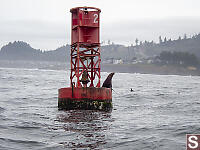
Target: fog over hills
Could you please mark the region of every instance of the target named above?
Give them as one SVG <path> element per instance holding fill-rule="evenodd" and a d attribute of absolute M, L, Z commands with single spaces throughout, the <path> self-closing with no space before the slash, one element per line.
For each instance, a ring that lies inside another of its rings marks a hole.
<path fill-rule="evenodd" d="M 181 52 L 185 52 L 196 55 L 200 60 L 200 34 L 197 34 L 193 36 L 189 38 L 188 38 L 186 34 L 184 37 L 179 37 L 179 39 L 175 40 L 167 39 L 164 37 L 159 37 L 159 43 L 155 43 L 154 41 L 146 41 L 142 42 L 137 39 L 135 41 L 136 45 L 127 46 L 115 44 L 110 42 L 109 43 L 105 45 L 105 43 L 101 48 L 101 54 L 102 62 L 106 62 L 107 60 L 120 59 L 124 61 L 125 62 L 131 62 L 132 60 L 159 56 L 161 52 L 166 51 L 174 52 L 172 51 Z M 65 62 L 65 61 L 69 62 L 70 60 L 70 45 L 65 45 L 60 47 L 55 50 L 48 51 L 44 51 L 39 49 L 35 49 L 31 47 L 28 43 L 21 41 L 16 41 L 11 43 L 9 43 L 1 48 L 0 55 L 0 60 L 20 60 L 43 61 L 52 61 Z"/>

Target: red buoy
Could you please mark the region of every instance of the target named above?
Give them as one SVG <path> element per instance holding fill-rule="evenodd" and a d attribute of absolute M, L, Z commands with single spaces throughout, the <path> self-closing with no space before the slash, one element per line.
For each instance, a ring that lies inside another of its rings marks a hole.
<path fill-rule="evenodd" d="M 100 43 L 99 36 L 100 14 L 101 10 L 97 8 L 93 7 L 77 7 L 71 9 L 70 12 L 72 13 L 71 46 L 71 68 L 70 83 L 71 87 L 59 89 L 58 101 L 58 105 L 59 109 L 94 109 L 107 110 L 112 108 L 112 93 L 111 88 L 100 87 L 100 77 L 101 79 L 100 70 L 100 61 L 101 63 L 100 54 Z"/>

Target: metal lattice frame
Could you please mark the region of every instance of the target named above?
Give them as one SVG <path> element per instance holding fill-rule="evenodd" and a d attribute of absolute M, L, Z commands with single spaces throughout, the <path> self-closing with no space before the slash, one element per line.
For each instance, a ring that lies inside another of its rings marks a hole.
<path fill-rule="evenodd" d="M 82 87 L 80 80 L 80 79 L 82 75 L 85 70 L 88 72 L 88 77 L 90 81 L 90 83 L 89 87 L 100 87 L 100 60 L 101 62 L 100 55 L 100 44 L 90 44 L 80 43 L 76 43 L 72 45 L 71 46 L 71 74 L 70 78 L 71 82 L 71 86 L 72 86 L 74 81 L 73 81 L 76 77 L 77 81 L 75 87 Z M 97 83 L 98 84 L 94 85 L 94 82 L 96 78 Z"/>

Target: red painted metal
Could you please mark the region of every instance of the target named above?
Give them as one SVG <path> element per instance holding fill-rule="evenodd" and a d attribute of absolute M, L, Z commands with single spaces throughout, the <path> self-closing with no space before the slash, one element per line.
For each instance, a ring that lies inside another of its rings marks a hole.
<path fill-rule="evenodd" d="M 59 89 L 59 98 L 64 99 L 69 99 L 73 98 L 74 100 L 83 101 L 86 99 L 89 100 L 111 100 L 112 98 L 111 89 L 109 88 L 96 88 L 92 87 L 84 88 L 74 88 L 73 90 L 73 94 L 72 91 L 72 87 L 68 87 L 70 88 L 63 88 Z"/>
<path fill-rule="evenodd" d="M 93 7 L 77 7 L 70 10 L 72 14 L 72 21 L 71 42 L 71 77 L 70 75 L 71 86 L 75 83 L 74 87 L 81 87 L 83 86 L 80 81 L 80 77 L 81 77 L 84 71 L 87 71 L 89 80 L 90 80 L 90 84 L 89 87 L 100 87 L 100 60 L 101 62 L 100 55 L 99 28 L 100 14 L 101 10 L 97 8 Z"/>
<path fill-rule="evenodd" d="M 100 14 L 101 10 L 97 8 L 93 7 L 77 7 L 70 10 L 72 14 L 72 20 L 71 43 L 71 66 L 70 83 L 71 87 L 59 89 L 58 94 L 59 92 L 58 99 L 58 107 L 61 109 L 100 109 L 100 110 L 112 108 L 112 93 L 111 88 L 100 87 L 100 77 L 101 79 L 100 70 L 100 61 L 101 63 L 100 54 L 99 24 L 100 18 Z M 87 85 L 89 81 L 89 86 Z"/>

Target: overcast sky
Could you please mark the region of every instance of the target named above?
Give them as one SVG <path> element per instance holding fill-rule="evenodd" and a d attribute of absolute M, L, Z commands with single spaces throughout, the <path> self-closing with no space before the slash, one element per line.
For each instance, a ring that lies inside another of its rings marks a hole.
<path fill-rule="evenodd" d="M 137 38 L 142 41 L 147 40 L 151 40 L 158 41 L 158 36 L 163 36 L 168 38 L 177 39 L 179 35 L 182 36 L 186 33 L 189 36 L 200 32 L 200 0 L 0 0 L 0 47 L 1 47 L 11 41 L 20 40 L 27 42 L 33 47 L 38 49 L 49 50 L 54 49 L 67 43 L 70 44 L 70 37 L 71 13 L 69 12 L 70 8 L 81 6 L 91 6 L 100 8 L 102 10 L 101 15 L 101 41 L 109 39 L 115 43 L 128 45 L 135 44 L 135 39 Z"/>

